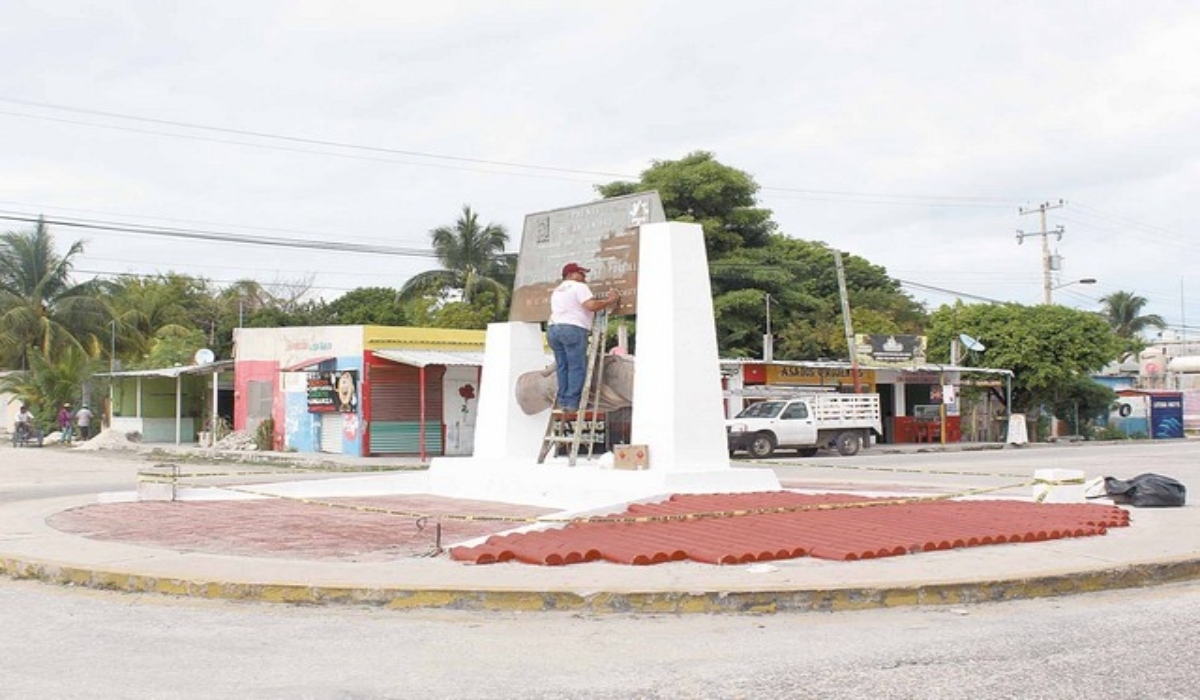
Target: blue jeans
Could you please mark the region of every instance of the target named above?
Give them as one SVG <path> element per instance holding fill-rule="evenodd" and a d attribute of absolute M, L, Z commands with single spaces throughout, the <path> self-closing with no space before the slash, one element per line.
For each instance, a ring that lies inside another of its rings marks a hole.
<path fill-rule="evenodd" d="M 549 326 L 547 337 L 555 359 L 557 376 L 557 392 L 556 405 L 560 408 L 568 410 L 577 410 L 580 404 L 586 373 L 586 359 L 589 331 L 581 327 L 567 324 L 554 324 Z"/>

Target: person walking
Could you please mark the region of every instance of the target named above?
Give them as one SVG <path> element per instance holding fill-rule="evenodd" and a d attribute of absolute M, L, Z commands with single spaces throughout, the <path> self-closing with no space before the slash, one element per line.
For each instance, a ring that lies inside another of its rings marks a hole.
<path fill-rule="evenodd" d="M 61 435 L 61 442 L 65 444 L 71 443 L 73 436 L 74 418 L 72 414 L 70 403 L 64 403 L 60 409 L 57 418 Z"/>
<path fill-rule="evenodd" d="M 586 275 L 591 271 L 571 261 L 562 268 L 562 281 L 552 293 L 550 302 L 551 310 L 547 338 L 555 359 L 557 382 L 556 406 L 563 411 L 578 411 L 584 389 L 588 339 L 591 330 L 594 313 L 616 305 L 620 298 L 615 289 L 610 289 L 604 298 L 595 297 L 586 282 Z"/>
<path fill-rule="evenodd" d="M 79 430 L 80 436 L 83 441 L 90 439 L 90 423 L 93 417 L 93 413 L 89 410 L 88 406 L 85 402 L 75 414 L 75 420 Z"/>

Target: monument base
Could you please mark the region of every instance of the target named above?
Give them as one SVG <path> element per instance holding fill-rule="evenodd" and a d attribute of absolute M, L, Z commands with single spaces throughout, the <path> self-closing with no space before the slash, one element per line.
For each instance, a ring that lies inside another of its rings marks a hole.
<path fill-rule="evenodd" d="M 574 467 L 569 466 L 565 458 L 548 460 L 543 464 L 512 460 L 443 457 L 433 459 L 428 473 L 430 494 L 451 498 L 481 500 L 539 506 L 567 511 L 583 511 L 647 500 L 682 493 L 738 493 L 781 490 L 774 472 L 767 470 L 746 470 L 729 468 L 721 471 L 703 471 L 621 470 L 602 465 L 600 460 L 578 459 Z"/>

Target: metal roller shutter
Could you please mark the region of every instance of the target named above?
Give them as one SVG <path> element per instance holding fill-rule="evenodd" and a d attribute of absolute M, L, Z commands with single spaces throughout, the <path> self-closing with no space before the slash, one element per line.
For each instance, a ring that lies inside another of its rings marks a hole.
<path fill-rule="evenodd" d="M 320 421 L 320 452 L 324 453 L 339 454 L 343 452 L 343 438 L 342 434 L 343 420 L 342 415 L 335 413 L 322 414 Z"/>
<path fill-rule="evenodd" d="M 371 419 L 369 453 L 374 454 L 419 454 L 421 450 L 421 431 L 420 368 L 403 365 L 370 365 L 369 370 Z M 443 377 L 446 370 L 441 366 L 427 366 L 425 370 L 426 385 L 425 394 L 425 453 L 433 455 L 443 454 Z"/>

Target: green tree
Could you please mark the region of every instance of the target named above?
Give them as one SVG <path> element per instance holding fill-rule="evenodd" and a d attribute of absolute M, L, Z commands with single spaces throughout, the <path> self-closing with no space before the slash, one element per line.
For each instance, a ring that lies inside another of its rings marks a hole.
<path fill-rule="evenodd" d="M 1123 340 L 1123 354 L 1137 353 L 1146 347 L 1141 333 L 1151 328 L 1163 329 L 1167 326 L 1162 317 L 1156 314 L 1142 314 L 1143 310 L 1148 303 L 1146 299 L 1132 292 L 1118 291 L 1105 296 L 1100 299 L 1102 307 L 1101 313 L 1118 337 Z"/>
<path fill-rule="evenodd" d="M 951 340 L 964 333 L 978 339 L 986 348 L 986 367 L 1010 369 L 1014 372 L 1012 403 L 1015 412 L 1026 412 L 1047 405 L 1065 406 L 1076 399 L 1079 379 L 1100 369 L 1118 356 L 1121 346 L 1119 338 L 1098 315 L 1055 305 L 964 305 L 961 301 L 952 306 L 944 305 L 932 313 L 927 333 L 930 361 L 947 362 Z"/>
<path fill-rule="evenodd" d="M 158 368 L 192 364 L 197 351 L 211 344 L 203 331 L 174 324 L 160 328 L 155 334 L 150 351 L 138 365 L 144 368 Z"/>
<path fill-rule="evenodd" d="M 72 279 L 73 259 L 84 251 L 82 241 L 74 242 L 63 255 L 57 255 L 53 237 L 45 223 L 40 220 L 32 231 L 8 232 L 0 238 L 0 366 L 15 368 L 30 368 L 30 352 L 36 348 L 49 362 L 68 348 L 76 348 L 88 354 L 97 352 L 109 317 L 94 283 L 76 284 Z"/>
<path fill-rule="evenodd" d="M 371 325 L 404 326 L 408 324 L 402 305 L 397 302 L 397 291 L 391 288 L 379 287 L 365 287 L 350 291 L 325 305 L 323 323 L 331 325 Z"/>
<path fill-rule="evenodd" d="M 1071 423 L 1072 435 L 1091 435 L 1098 420 L 1107 416 L 1117 397 L 1112 389 L 1085 376 L 1077 375 L 1060 387 L 1058 397 L 1052 404 L 1053 414 Z"/>
<path fill-rule="evenodd" d="M 29 369 L 12 373 L 0 378 L 0 390 L 14 395 L 29 405 L 40 427 L 47 432 L 58 429 L 56 419 L 58 408 L 64 403 L 80 404 L 88 399 L 84 394 L 84 388 L 89 377 L 97 368 L 95 361 L 80 348 L 70 347 L 61 351 L 57 360 L 51 361 L 37 348 L 28 353 Z"/>
<path fill-rule="evenodd" d="M 504 253 L 509 235 L 503 226 L 495 224 L 481 225 L 477 213 L 465 204 L 460 217 L 453 226 L 441 226 L 429 232 L 434 251 L 442 268 L 419 273 L 408 280 L 400 290 L 400 300 L 407 301 L 418 296 L 433 296 L 443 299 L 454 293 L 460 294 L 463 302 L 470 305 L 477 294 L 485 290 L 495 292 L 499 308 L 492 313 L 497 318 L 502 316 L 510 291 L 500 279 L 508 276 L 512 258 Z"/>
<path fill-rule="evenodd" d="M 653 161 L 651 167 L 641 173 L 638 183 L 620 181 L 598 186 L 597 191 L 606 199 L 648 190 L 658 190 L 668 220 L 697 223 L 702 227 L 710 260 L 742 247 L 758 247 L 766 244 L 769 236 L 777 228 L 771 217 L 771 210 L 756 207 L 756 195 L 760 187 L 748 173 L 719 163 L 711 152 L 696 151 L 677 161 Z"/>
<path fill-rule="evenodd" d="M 189 329 L 199 329 L 211 314 L 208 310 L 212 303 L 212 291 L 205 280 L 169 272 L 152 276 L 125 275 L 104 283 L 108 296 L 110 312 L 117 325 L 115 329 L 117 355 L 131 360 L 131 366 L 145 366 L 144 360 L 150 355 L 161 330 L 171 328 L 178 334 Z"/>
<path fill-rule="evenodd" d="M 700 223 L 705 236 L 720 352 L 727 357 L 761 357 L 770 297 L 771 332 L 775 339 L 775 358 L 784 359 L 846 358 L 847 352 L 833 249 L 823 243 L 794 239 L 779 232 L 769 210 L 756 206 L 758 187 L 753 178 L 744 172 L 719 163 L 712 154 L 700 150 L 677 161 L 655 161 L 636 182 L 614 182 L 596 188 L 605 198 L 653 189 L 659 192 L 668 220 Z M 904 293 L 884 269 L 854 255 L 842 256 L 854 330 L 863 333 L 919 333 L 925 321 L 925 309 Z"/>
<path fill-rule="evenodd" d="M 772 335 L 776 336 L 775 357 L 781 359 L 847 358 L 847 351 L 834 252 L 825 243 L 795 240 L 773 233 L 763 247 L 739 249 L 710 264 L 719 342 L 723 353 L 729 356 L 759 356 L 766 327 L 767 300 L 770 296 Z M 900 290 L 898 282 L 888 277 L 884 269 L 854 255 L 843 255 L 843 265 L 853 328 L 858 333 L 921 333 L 925 317 L 923 308 Z"/>

